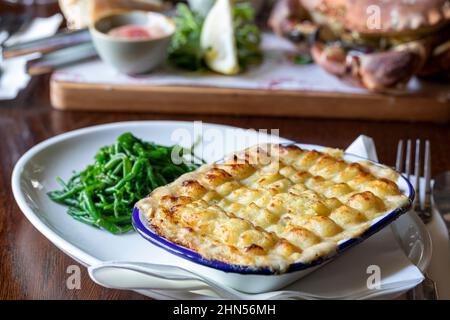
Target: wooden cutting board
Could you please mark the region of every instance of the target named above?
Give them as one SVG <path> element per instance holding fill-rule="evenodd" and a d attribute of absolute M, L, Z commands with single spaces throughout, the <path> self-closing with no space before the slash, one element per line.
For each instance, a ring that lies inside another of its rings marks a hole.
<path fill-rule="evenodd" d="M 393 97 L 381 95 L 335 93 L 311 91 L 300 91 L 261 90 L 174 86 L 152 86 L 93 84 L 85 84 L 51 80 L 51 99 L 53 107 L 64 110 L 103 111 L 124 111 L 201 114 L 221 114 L 269 116 L 286 116 L 332 118 L 421 121 L 446 122 L 450 121 L 450 101 L 438 100 L 435 96 L 421 95 L 410 95 Z"/>
<path fill-rule="evenodd" d="M 413 80 L 403 95 L 388 95 L 374 94 L 347 84 L 327 74 L 316 65 L 296 65 L 288 58 L 295 49 L 289 43 L 266 33 L 263 39 L 264 61 L 261 65 L 237 76 L 228 77 L 210 73 L 204 74 L 182 72 L 166 66 L 151 74 L 137 77 L 126 76 L 118 73 L 99 60 L 87 62 L 55 72 L 51 79 L 51 100 L 54 107 L 63 110 L 106 111 L 126 111 L 176 113 L 250 115 L 362 119 L 450 122 L 450 84 L 428 83 Z"/>

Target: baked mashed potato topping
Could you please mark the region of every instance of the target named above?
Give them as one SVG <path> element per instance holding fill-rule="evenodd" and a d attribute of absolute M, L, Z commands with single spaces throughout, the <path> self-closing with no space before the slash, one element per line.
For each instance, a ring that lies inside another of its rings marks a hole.
<path fill-rule="evenodd" d="M 360 236 L 376 218 L 409 204 L 409 200 L 399 189 L 396 183 L 398 176 L 395 171 L 366 161 L 354 163 L 343 160 L 343 152 L 328 148 L 322 152 L 314 150 L 305 150 L 293 145 L 264 144 L 255 146 L 230 156 L 222 163 L 204 165 L 195 171 L 181 176 L 171 184 L 154 190 L 148 197 L 137 203 L 140 212 L 146 216 L 150 228 L 159 235 L 173 242 L 197 252 L 207 259 L 258 268 L 267 267 L 280 272 L 286 271 L 290 264 L 298 262 L 307 263 L 335 252 L 340 241 Z"/>

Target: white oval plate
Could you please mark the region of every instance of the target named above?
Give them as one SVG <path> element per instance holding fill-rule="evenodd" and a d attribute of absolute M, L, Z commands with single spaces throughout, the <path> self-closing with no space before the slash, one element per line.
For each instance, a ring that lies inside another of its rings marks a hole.
<path fill-rule="evenodd" d="M 96 151 L 104 145 L 112 144 L 119 135 L 128 131 L 145 140 L 165 145 L 173 145 L 179 141 L 171 139 L 175 132 L 179 134 L 183 130 L 195 137 L 202 135 L 205 145 L 214 138 L 215 144 L 221 144 L 220 153 L 204 155 L 207 162 L 212 162 L 237 149 L 233 142 L 238 136 L 241 143 L 244 139 L 248 145 L 265 142 L 290 142 L 289 140 L 234 127 L 203 123 L 203 132 L 199 132 L 193 122 L 161 121 L 138 121 L 107 124 L 72 131 L 49 139 L 33 147 L 19 160 L 14 169 L 12 177 L 13 194 L 20 208 L 31 223 L 46 237 L 60 249 L 84 265 L 88 266 L 107 261 L 138 261 L 180 265 L 181 259 L 155 246 L 150 245 L 136 233 L 116 236 L 76 221 L 66 214 L 66 208 L 49 200 L 46 193 L 59 187 L 54 178 L 59 175 L 64 179 L 69 178 L 74 170 L 80 170 L 92 161 Z M 172 291 L 147 291 L 138 291 L 150 297 L 165 299 L 177 299 L 212 298 L 209 291 L 192 293 Z M 417 223 L 405 215 L 401 219 L 408 228 L 413 229 L 421 240 L 426 242 L 427 236 Z M 425 243 L 417 261 L 413 261 L 422 271 L 427 267 L 430 246 Z M 192 141 L 185 141 L 184 146 L 189 146 Z M 226 138 L 219 142 L 222 133 Z"/>

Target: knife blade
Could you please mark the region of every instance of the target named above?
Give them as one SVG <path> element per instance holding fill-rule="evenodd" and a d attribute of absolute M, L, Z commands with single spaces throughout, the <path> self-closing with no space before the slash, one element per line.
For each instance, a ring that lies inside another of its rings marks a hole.
<path fill-rule="evenodd" d="M 63 31 L 51 36 L 26 42 L 20 43 L 14 45 L 8 46 L 3 47 L 3 56 L 5 59 L 27 54 L 35 52 L 46 53 L 62 49 L 66 47 L 79 45 L 79 44 L 91 42 L 91 37 L 88 29 L 83 29 L 75 31 Z"/>
<path fill-rule="evenodd" d="M 434 202 L 436 208 L 442 217 L 445 223 L 450 235 L 450 172 L 448 171 L 443 173 L 442 173 L 435 177 L 434 182 L 432 195 Z"/>
<path fill-rule="evenodd" d="M 28 74 L 33 75 L 39 75 L 51 72 L 59 68 L 73 64 L 79 62 L 88 60 L 97 57 L 97 53 L 92 43 L 89 42 L 75 46 L 62 49 L 48 53 L 44 54 L 40 57 L 35 59 L 29 60 L 26 65 L 26 69 Z"/>

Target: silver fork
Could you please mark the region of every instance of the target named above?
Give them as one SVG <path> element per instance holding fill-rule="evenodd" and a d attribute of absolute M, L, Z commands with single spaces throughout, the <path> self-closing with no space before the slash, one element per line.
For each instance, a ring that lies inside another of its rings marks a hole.
<path fill-rule="evenodd" d="M 420 217 L 424 224 L 428 224 L 432 218 L 431 195 L 431 166 L 430 143 L 427 139 L 425 142 L 425 146 L 424 167 L 423 166 L 425 185 L 425 194 L 424 201 L 421 201 L 420 192 L 421 188 L 420 184 L 421 168 L 421 140 L 417 138 L 414 155 L 414 162 L 415 190 L 416 194 L 413 206 L 413 211 Z M 428 277 L 426 271 L 424 275 L 425 279 L 422 283 L 407 293 L 408 299 L 415 300 L 434 300 L 438 299 L 438 294 L 436 285 L 434 281 Z M 407 178 L 409 181 L 411 177 L 412 151 L 412 142 L 409 138 L 406 143 L 405 172 Z M 399 140 L 397 149 L 396 168 L 397 172 L 403 172 L 403 158 L 404 144 L 403 140 Z"/>

